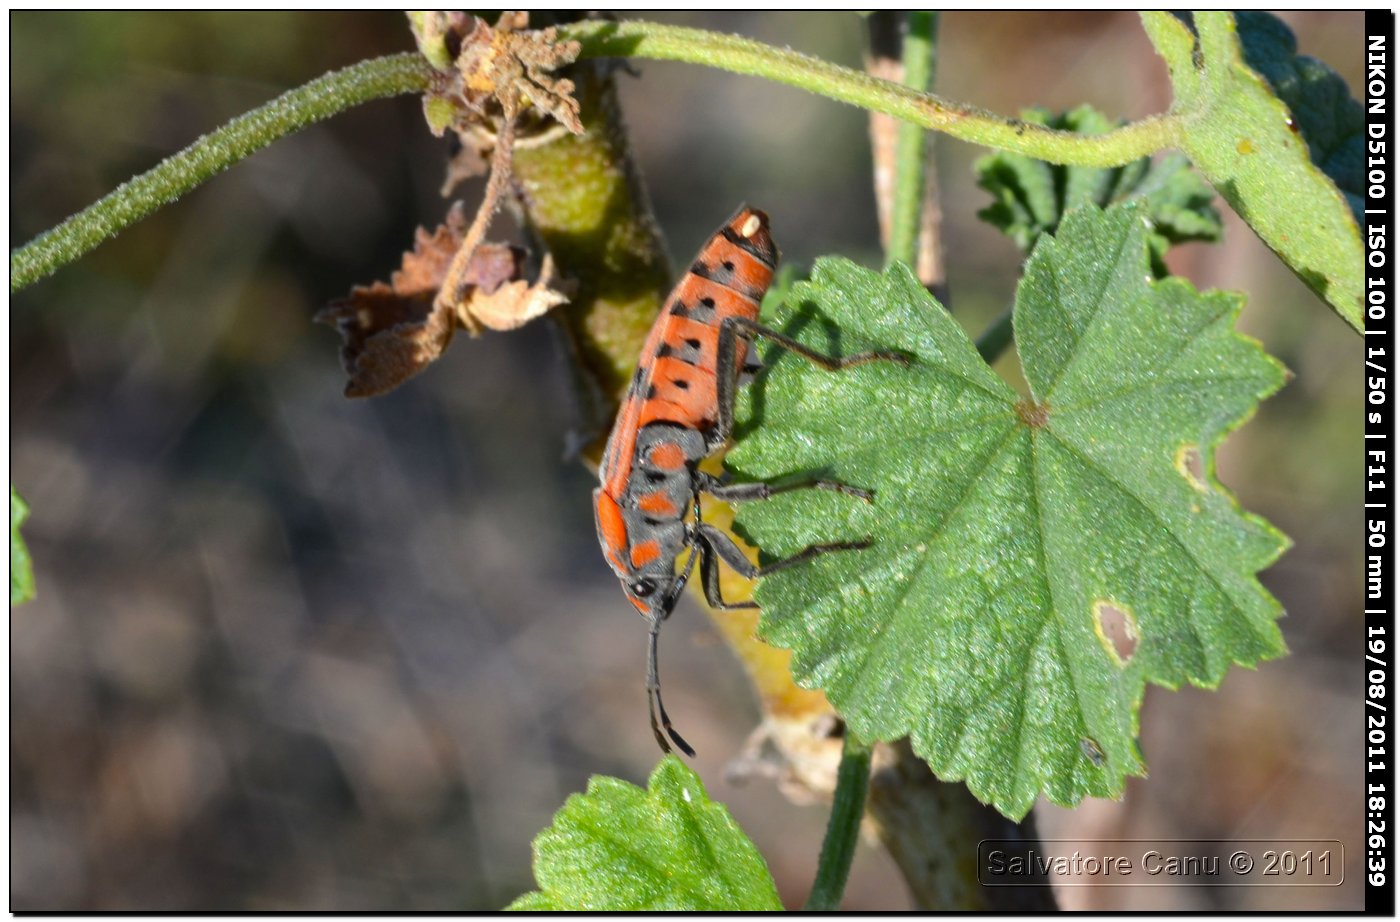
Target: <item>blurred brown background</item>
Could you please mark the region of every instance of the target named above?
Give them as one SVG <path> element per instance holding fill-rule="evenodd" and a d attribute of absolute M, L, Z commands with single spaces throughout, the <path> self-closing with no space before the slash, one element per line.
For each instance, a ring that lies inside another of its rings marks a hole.
<path fill-rule="evenodd" d="M 573 415 L 558 356 L 545 327 L 456 342 L 441 363 L 386 398 L 345 401 L 335 333 L 309 320 L 329 300 L 394 268 L 416 225 L 438 221 L 444 146 L 425 131 L 416 99 L 371 103 L 274 145 L 11 300 L 11 477 L 34 511 L 26 527 L 40 598 L 11 613 L 11 909 L 495 909 L 531 887 L 529 840 L 594 772 L 642 782 L 658 757 L 643 712 L 643 632 L 596 549 L 586 471 L 560 459 Z M 1347 844 L 1346 883 L 1335 889 L 1119 889 L 1060 893 L 1064 906 L 1200 909 L 1361 907 L 1360 341 L 1230 215 L 1223 247 L 1181 247 L 1171 264 L 1198 284 L 1249 292 L 1243 324 L 1297 375 L 1221 453 L 1221 479 L 1296 542 L 1262 580 L 1284 602 L 1290 657 L 1229 675 L 1220 692 L 1149 690 L 1142 714 L 1142 743 L 1152 778 L 1132 781 L 1123 802 L 1038 810 L 1042 836 L 1336 838 Z M 221 123 L 327 70 L 412 46 L 400 14 L 11 14 L 11 246 L 20 244 Z M 692 66 L 645 62 L 621 83 L 627 121 L 674 258 L 685 259 L 741 199 L 767 209 L 788 263 L 832 252 L 879 264 L 864 113 L 798 91 Z M 1090 102 L 1115 117 L 1136 118 L 1167 107 L 1165 74 L 1132 14 L 950 14 L 943 17 L 939 92 L 1001 112 Z M 668 701 L 702 755 L 694 764 L 766 855 L 788 906 L 805 899 L 826 816 L 821 808 L 790 806 L 765 781 L 734 788 L 722 773 L 758 717 L 742 673 L 692 602 L 673 620 L 666 652 Z M 983 151 L 938 139 L 953 310 L 974 335 L 1011 297 L 1019 264 L 1014 247 L 974 218 L 987 197 L 974 186 L 970 164 Z M 832 14 L 635 15 L 741 33 L 859 67 L 865 30 L 857 16 Z M 1291 14 L 1301 47 L 1361 86 L 1362 14 Z M 863 847 L 848 893 L 848 908 L 907 909 L 902 882 L 879 849 Z"/>

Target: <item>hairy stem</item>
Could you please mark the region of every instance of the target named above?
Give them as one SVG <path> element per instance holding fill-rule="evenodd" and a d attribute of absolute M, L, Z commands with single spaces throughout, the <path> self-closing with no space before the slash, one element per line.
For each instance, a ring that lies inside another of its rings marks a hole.
<path fill-rule="evenodd" d="M 582 58 L 633 57 L 687 62 L 765 78 L 874 111 L 882 112 L 923 127 L 940 131 L 962 140 L 1055 163 L 1102 167 L 1122 165 L 1174 145 L 1178 126 L 1174 115 L 1153 116 L 1092 138 L 1005 118 L 966 104 L 954 103 L 926 93 L 803 54 L 735 36 L 698 29 L 636 21 L 617 22 L 591 21 L 560 27 L 559 38 L 580 41 Z"/>
<path fill-rule="evenodd" d="M 871 765 L 871 747 L 857 738 L 848 728 L 844 739 L 831 812 L 819 859 L 818 869 L 805 911 L 835 911 L 839 908 L 849 874 L 864 813 Z"/>
<path fill-rule="evenodd" d="M 900 125 L 896 141 L 895 160 L 895 177 L 891 210 L 891 231 L 886 257 L 887 265 L 898 259 L 912 267 L 917 264 L 926 186 L 925 173 L 927 162 L 926 131 L 917 125 L 906 122 Z M 904 86 L 926 93 L 932 86 L 938 25 L 938 13 L 927 11 L 912 11 L 907 14 L 907 31 L 904 37 L 902 55 Z"/>
<path fill-rule="evenodd" d="M 443 283 L 435 301 L 437 308 L 452 312 L 462 300 L 471 259 L 483 239 L 501 202 L 502 195 L 509 185 L 516 130 L 517 107 L 511 104 L 506 112 L 497 136 L 491 159 L 489 179 L 484 190 L 482 202 L 446 272 Z"/>
<path fill-rule="evenodd" d="M 352 107 L 371 100 L 427 90 L 433 71 L 418 53 L 405 53 L 370 60 L 330 73 L 286 93 L 201 138 L 140 176 L 133 178 L 97 202 L 11 253 L 10 286 L 13 294 L 81 256 L 166 203 L 173 201 L 199 184 L 282 137 Z"/>

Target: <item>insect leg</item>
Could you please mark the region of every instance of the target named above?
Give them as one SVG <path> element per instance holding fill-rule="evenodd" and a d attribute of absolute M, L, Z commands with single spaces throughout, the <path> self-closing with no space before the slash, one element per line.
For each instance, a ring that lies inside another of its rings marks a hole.
<path fill-rule="evenodd" d="M 723 324 L 746 328 L 750 335 L 759 335 L 829 371 L 834 371 L 874 361 L 890 361 L 907 368 L 911 361 L 908 355 L 894 350 L 871 350 L 846 356 L 831 356 L 815 351 L 796 340 L 745 317 L 735 316 L 724 319 Z"/>
<path fill-rule="evenodd" d="M 701 579 L 707 602 L 712 609 L 728 611 L 759 608 L 756 602 L 749 601 L 728 603 L 723 599 L 720 589 L 717 551 L 711 544 L 710 538 L 702 538 L 697 543 L 701 548 Z M 730 541 L 730 545 L 745 565 L 752 566 L 739 550 Z M 728 536 L 718 533 L 721 539 L 729 542 Z"/>
<path fill-rule="evenodd" d="M 711 606 L 720 609 L 750 608 L 757 607 L 754 603 L 725 603 L 719 594 L 717 559 L 721 559 L 743 577 L 753 579 L 800 564 L 823 554 L 845 550 L 862 549 L 873 545 L 873 539 L 868 537 L 857 541 L 810 545 L 792 556 L 761 566 L 755 566 L 729 536 L 715 526 L 702 522 L 698 526 L 698 540 L 701 545 L 702 577 L 707 599 Z"/>
<path fill-rule="evenodd" d="M 681 569 L 659 615 L 660 620 L 668 619 L 672 611 L 687 583 L 694 566 L 699 546 L 693 542 L 693 530 L 688 526 L 687 535 L 687 542 L 692 544 L 690 553 L 684 565 Z M 694 513 L 698 522 L 700 510 L 697 494 Z"/>
<path fill-rule="evenodd" d="M 732 432 L 734 404 L 739 372 L 735 354 L 739 338 L 750 343 L 754 335 L 759 335 L 829 371 L 834 371 L 874 361 L 891 361 L 907 368 L 910 358 L 902 353 L 886 350 L 873 350 L 842 357 L 834 357 L 818 352 L 791 338 L 745 317 L 731 316 L 724 319 L 720 324 L 716 370 L 718 407 L 717 422 L 713 439 L 717 443 L 727 442 Z"/>
<path fill-rule="evenodd" d="M 873 494 L 869 491 L 832 480 L 812 478 L 777 484 L 764 482 L 729 484 L 712 475 L 697 471 L 698 488 L 723 501 L 741 501 L 762 500 L 781 493 L 799 489 L 820 489 L 843 493 L 869 502 L 873 502 Z"/>

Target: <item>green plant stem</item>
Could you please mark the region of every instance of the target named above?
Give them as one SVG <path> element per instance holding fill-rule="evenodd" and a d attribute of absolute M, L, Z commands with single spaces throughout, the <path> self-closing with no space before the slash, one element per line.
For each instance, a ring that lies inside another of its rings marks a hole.
<path fill-rule="evenodd" d="M 849 874 L 864 812 L 871 766 L 871 746 L 859 740 L 848 727 L 844 739 L 831 812 L 819 859 L 817 874 L 805 910 L 810 911 L 835 911 L 839 908 Z"/>
<path fill-rule="evenodd" d="M 926 187 L 925 172 L 927 165 L 927 132 L 920 126 L 906 122 L 900 125 L 896 142 L 895 171 L 887 264 L 900 260 L 912 267 L 917 265 L 919 239 Z M 907 14 L 907 31 L 904 37 L 902 51 L 903 85 L 925 94 L 931 87 L 935 69 L 938 13 L 929 11 L 912 11 Z"/>
<path fill-rule="evenodd" d="M 171 202 L 209 178 L 282 137 L 352 107 L 371 100 L 427 90 L 433 70 L 417 52 L 381 57 L 330 73 L 286 93 L 201 138 L 140 176 L 133 178 L 97 202 L 11 253 L 10 287 L 13 294 L 81 256 L 162 205 Z"/>
<path fill-rule="evenodd" d="M 895 117 L 979 145 L 1018 153 L 1055 163 L 1103 167 L 1122 165 L 1175 145 L 1179 121 L 1172 115 L 1153 116 L 1095 137 L 1081 136 L 998 116 L 975 107 L 949 102 L 936 96 L 790 50 L 739 37 L 704 30 L 637 21 L 614 22 L 590 21 L 559 27 L 559 38 L 580 41 L 582 58 L 633 57 L 694 63 L 772 80 Z"/>

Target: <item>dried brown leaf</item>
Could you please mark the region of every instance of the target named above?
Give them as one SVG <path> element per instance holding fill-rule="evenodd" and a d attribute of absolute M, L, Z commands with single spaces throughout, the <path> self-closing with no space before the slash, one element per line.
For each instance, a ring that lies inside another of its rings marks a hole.
<path fill-rule="evenodd" d="M 452 317 L 433 309 L 431 295 L 417 298 L 400 296 L 382 282 L 369 287 L 357 287 L 349 298 L 331 304 L 317 316 L 317 320 L 337 326 L 345 340 L 342 350 L 342 362 L 350 378 L 345 389 L 346 397 L 365 397 L 385 393 L 416 374 L 441 355 L 452 335 Z"/>
<path fill-rule="evenodd" d="M 424 96 L 425 111 L 435 132 L 444 127 L 452 110 L 463 115 L 459 130 L 472 121 L 484 124 L 491 103 L 509 118 L 530 103 L 580 135 L 579 104 L 572 96 L 575 86 L 570 80 L 551 77 L 550 73 L 576 60 L 581 49 L 577 41 L 559 41 L 556 29 L 528 30 L 528 13 L 516 11 L 502 13 L 494 27 L 479 19 L 455 20 L 450 24 L 430 16 L 424 20 L 432 25 L 436 46 L 455 50 L 456 81 L 436 87 Z"/>
<path fill-rule="evenodd" d="M 477 286 L 457 308 L 459 321 L 470 329 L 473 323 L 492 330 L 505 331 L 515 329 L 555 307 L 568 301 L 569 295 L 555 278 L 552 258 L 547 253 L 542 264 L 540 279 L 533 284 L 520 280 L 511 281 L 501 285 L 493 291 L 482 285 Z"/>
<path fill-rule="evenodd" d="M 403 256 L 400 269 L 391 274 L 390 282 L 355 287 L 347 298 L 330 303 L 315 319 L 336 327 L 343 336 L 342 362 L 350 378 L 345 391 L 348 397 L 365 397 L 387 392 L 419 372 L 443 353 L 459 324 L 474 332 L 485 324 L 466 321 L 464 312 L 434 306 L 451 261 L 461 247 L 466 230 L 464 213 L 459 203 L 450 211 L 444 224 L 431 233 L 421 228 L 416 231 L 414 249 Z M 525 252 L 500 243 L 483 243 L 474 249 L 464 276 L 469 294 L 496 292 L 508 284 L 521 284 Z"/>

